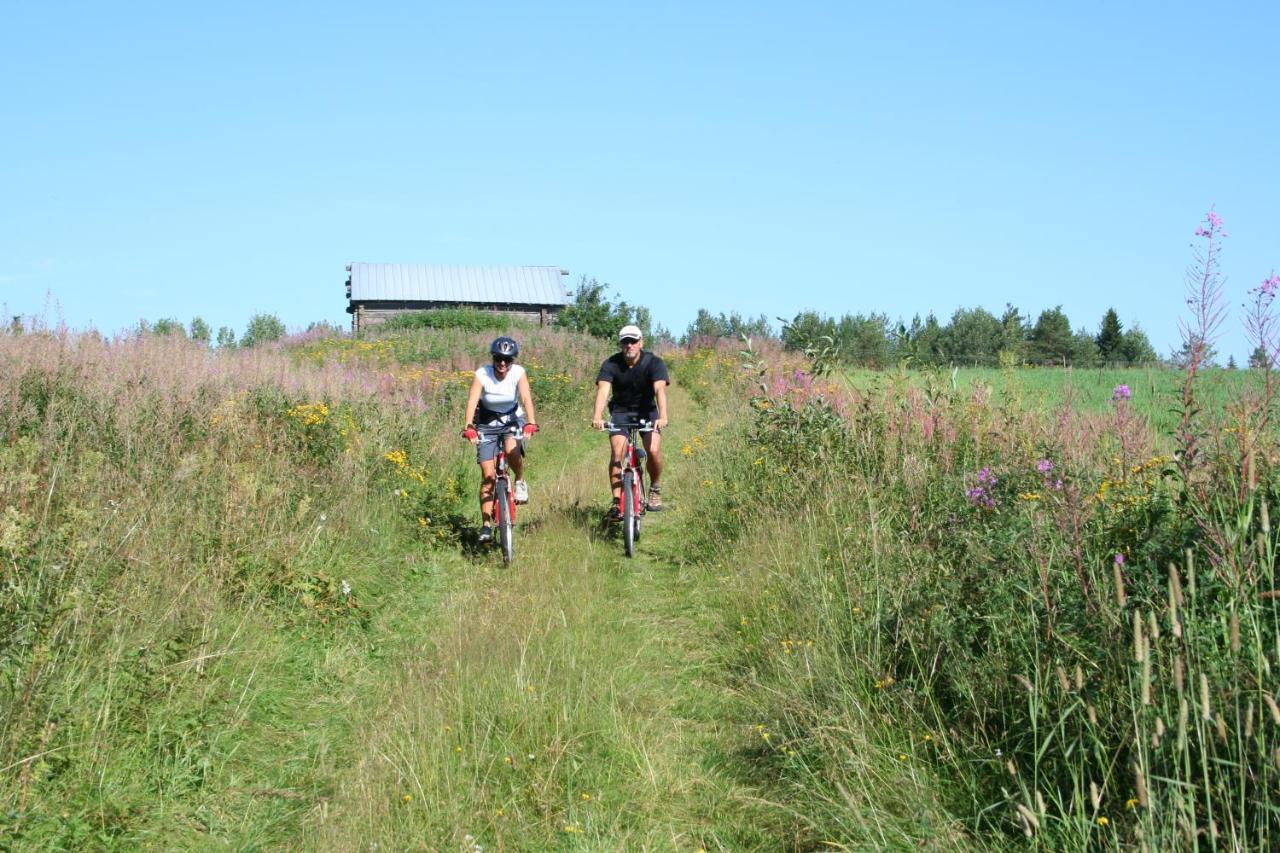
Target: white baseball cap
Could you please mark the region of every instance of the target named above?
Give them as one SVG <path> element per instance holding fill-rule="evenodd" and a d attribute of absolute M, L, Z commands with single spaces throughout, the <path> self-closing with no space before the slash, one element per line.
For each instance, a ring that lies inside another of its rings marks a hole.
<path fill-rule="evenodd" d="M 628 339 L 641 339 L 643 336 L 641 329 L 636 325 L 630 324 L 621 328 L 618 334 L 619 340 Z"/>

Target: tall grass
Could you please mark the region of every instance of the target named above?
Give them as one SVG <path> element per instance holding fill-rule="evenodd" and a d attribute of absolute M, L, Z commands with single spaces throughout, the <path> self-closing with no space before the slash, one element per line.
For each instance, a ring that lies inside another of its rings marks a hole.
<path fill-rule="evenodd" d="M 984 845 L 1024 835 L 1050 845 L 1132 845 L 1155 849 L 1212 844 L 1259 849 L 1277 843 L 1276 796 L 1280 759 L 1273 665 L 1279 648 L 1271 512 L 1276 496 L 1276 435 L 1255 430 L 1262 390 L 1244 388 L 1230 405 L 1195 409 L 1200 452 L 1190 470 L 1168 454 L 1178 441 L 1153 430 L 1140 383 L 1097 407 L 1078 406 L 1068 394 L 1055 405 L 1026 405 L 1015 374 L 1000 389 L 887 376 L 860 389 L 814 383 L 799 366 L 748 356 L 757 374 L 751 413 L 737 434 L 700 453 L 709 472 L 702 534 L 688 544 L 725 570 L 723 668 L 768 739 L 743 738 L 741 772 L 771 777 L 776 794 L 817 826 L 816 836 L 859 846 L 970 838 Z"/>
<path fill-rule="evenodd" d="M 386 622 L 389 603 L 409 594 L 428 596 L 429 581 L 452 559 L 474 516 L 473 467 L 455 435 L 470 367 L 486 357 L 488 336 L 460 333 L 448 337 L 448 349 L 410 337 L 379 337 L 367 351 L 340 337 L 224 353 L 170 335 L 106 339 L 98 335 L 43 331 L 0 335 L 0 830 L 12 843 L 40 847 L 175 845 L 211 835 L 243 844 L 283 841 L 323 794 L 352 722 L 344 711 L 375 686 L 378 655 L 401 640 Z M 528 352 L 551 367 L 537 371 L 544 419 L 557 424 L 566 401 L 586 387 L 584 343 L 558 333 L 523 332 Z M 386 349 L 439 358 L 406 364 L 379 356 Z"/>

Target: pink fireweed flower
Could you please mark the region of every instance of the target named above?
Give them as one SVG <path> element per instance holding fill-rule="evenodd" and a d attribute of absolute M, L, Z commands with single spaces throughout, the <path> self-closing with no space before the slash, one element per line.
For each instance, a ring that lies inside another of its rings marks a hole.
<path fill-rule="evenodd" d="M 1115 401 L 1127 400 L 1131 398 L 1131 391 L 1127 384 L 1117 385 L 1113 390 L 1112 400 Z"/>
<path fill-rule="evenodd" d="M 1257 289 L 1260 294 L 1272 299 L 1280 287 L 1280 277 L 1274 274 L 1263 280 Z"/>

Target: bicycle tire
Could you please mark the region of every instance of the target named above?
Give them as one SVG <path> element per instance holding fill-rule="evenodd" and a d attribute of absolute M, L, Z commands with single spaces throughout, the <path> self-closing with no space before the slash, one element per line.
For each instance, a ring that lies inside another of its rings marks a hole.
<path fill-rule="evenodd" d="M 504 563 L 509 564 L 514 560 L 514 533 L 508 483 L 505 478 L 501 478 L 496 482 L 494 495 L 495 505 L 495 516 L 497 523 L 497 533 L 501 548 Z"/>
<path fill-rule="evenodd" d="M 636 515 L 635 510 L 633 472 L 628 470 L 623 472 L 622 481 L 622 518 L 624 538 L 624 552 L 627 557 L 633 557 L 635 551 Z"/>
<path fill-rule="evenodd" d="M 645 477 L 643 468 L 637 468 L 636 475 L 636 494 L 635 499 L 636 513 L 634 523 L 635 530 L 634 535 L 636 542 L 640 541 L 642 523 L 647 507 L 647 497 L 644 483 Z"/>

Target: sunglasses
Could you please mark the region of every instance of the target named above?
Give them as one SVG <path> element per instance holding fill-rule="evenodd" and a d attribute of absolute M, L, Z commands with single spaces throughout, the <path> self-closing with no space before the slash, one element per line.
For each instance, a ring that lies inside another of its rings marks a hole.
<path fill-rule="evenodd" d="M 514 360 L 510 357 L 498 356 L 494 356 L 492 360 L 497 364 L 509 364 Z"/>
<path fill-rule="evenodd" d="M 634 338 L 625 338 L 620 340 L 620 343 L 625 346 L 626 345 L 631 345 L 639 343 L 640 339 Z"/>

